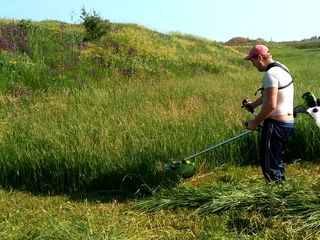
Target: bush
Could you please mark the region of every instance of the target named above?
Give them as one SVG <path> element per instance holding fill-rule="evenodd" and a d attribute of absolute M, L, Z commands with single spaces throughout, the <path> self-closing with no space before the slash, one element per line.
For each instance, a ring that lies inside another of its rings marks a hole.
<path fill-rule="evenodd" d="M 83 24 L 86 30 L 85 35 L 83 40 L 86 41 L 93 41 L 98 40 L 110 30 L 110 21 L 108 20 L 104 20 L 97 14 L 95 10 L 94 9 L 92 13 L 85 12 L 87 11 L 83 7 L 81 10 L 81 19 L 84 21 Z"/>

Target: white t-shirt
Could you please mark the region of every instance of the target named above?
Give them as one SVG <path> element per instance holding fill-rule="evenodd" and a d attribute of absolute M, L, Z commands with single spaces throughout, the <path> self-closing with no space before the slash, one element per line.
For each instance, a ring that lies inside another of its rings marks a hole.
<path fill-rule="evenodd" d="M 263 78 L 262 88 L 266 89 L 272 87 L 280 88 L 281 87 L 285 86 L 291 82 L 292 78 L 290 74 L 280 67 L 279 66 L 275 66 L 266 71 Z M 284 115 L 293 114 L 293 104 L 294 92 L 294 88 L 293 84 L 290 84 L 290 85 L 282 89 L 278 89 L 277 104 L 276 109 L 269 115 L 271 116 L 277 116 Z M 265 104 L 265 99 L 264 97 L 262 105 L 264 106 Z M 282 64 L 281 64 L 283 67 L 287 69 L 287 67 Z"/>

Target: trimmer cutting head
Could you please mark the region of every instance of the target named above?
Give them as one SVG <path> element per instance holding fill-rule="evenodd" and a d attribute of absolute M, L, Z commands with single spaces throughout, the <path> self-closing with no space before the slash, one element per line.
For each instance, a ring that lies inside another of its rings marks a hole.
<path fill-rule="evenodd" d="M 170 173 L 177 174 L 181 175 L 182 178 L 187 178 L 191 177 L 195 174 L 196 170 L 195 164 L 187 160 L 188 161 L 185 160 L 181 161 L 174 161 L 170 163 L 164 165 L 164 169 L 166 173 Z"/>

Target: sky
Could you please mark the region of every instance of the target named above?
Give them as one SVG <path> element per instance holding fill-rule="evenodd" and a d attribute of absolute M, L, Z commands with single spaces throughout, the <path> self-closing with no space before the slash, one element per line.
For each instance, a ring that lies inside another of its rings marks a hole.
<path fill-rule="evenodd" d="M 1 0 L 0 18 L 28 19 L 36 21 L 47 20 L 57 20 L 72 23 L 81 23 L 80 15 L 82 6 L 89 12 L 96 11 L 100 17 L 118 23 L 134 23 L 162 33 L 179 32 L 185 34 L 189 34 L 224 43 L 234 37 L 243 37 L 253 39 L 261 38 L 268 41 L 289 41 L 300 40 L 320 35 L 318 20 L 320 5 L 319 0 L 225 0 Z"/>

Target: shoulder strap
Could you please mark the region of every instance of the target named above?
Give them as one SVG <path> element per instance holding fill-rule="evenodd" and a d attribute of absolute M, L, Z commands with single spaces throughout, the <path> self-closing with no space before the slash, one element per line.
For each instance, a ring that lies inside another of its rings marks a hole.
<path fill-rule="evenodd" d="M 279 90 L 283 89 L 287 87 L 293 83 L 293 80 L 286 85 L 278 88 L 278 90 Z"/>
<path fill-rule="evenodd" d="M 285 71 L 289 74 L 290 74 L 289 70 L 279 63 L 278 62 L 274 62 L 270 64 L 269 64 L 266 69 L 265 72 L 272 68 L 273 67 L 279 67 Z"/>
<path fill-rule="evenodd" d="M 274 63 L 269 64 L 266 69 L 265 72 L 272 68 L 273 67 L 279 67 L 285 71 L 290 75 L 290 74 L 289 70 L 279 63 L 275 62 L 272 62 Z M 293 85 L 293 80 L 286 85 L 278 88 L 278 90 L 284 89 L 285 88 L 291 85 L 292 83 Z M 264 90 L 263 86 L 262 88 L 260 88 L 255 92 L 255 96 L 259 91 L 263 91 Z"/>

